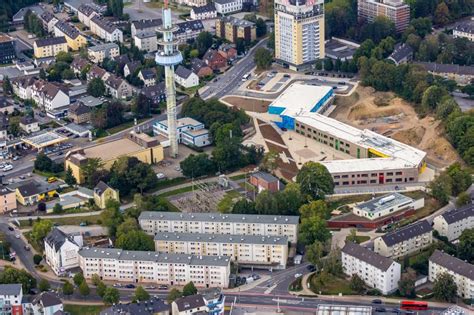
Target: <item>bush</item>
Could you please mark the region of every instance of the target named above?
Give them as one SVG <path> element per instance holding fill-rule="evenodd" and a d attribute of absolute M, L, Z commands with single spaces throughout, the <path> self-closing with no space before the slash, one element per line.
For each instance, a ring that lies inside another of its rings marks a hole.
<path fill-rule="evenodd" d="M 33 256 L 33 260 L 35 264 L 35 265 L 39 265 L 43 259 L 44 258 L 40 255 L 36 254 Z"/>

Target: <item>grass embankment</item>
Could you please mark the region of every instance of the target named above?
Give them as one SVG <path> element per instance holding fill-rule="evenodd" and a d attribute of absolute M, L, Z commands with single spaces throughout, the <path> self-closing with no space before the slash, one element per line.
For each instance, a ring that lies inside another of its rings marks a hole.
<path fill-rule="evenodd" d="M 368 236 L 356 235 L 355 238 L 355 242 L 358 244 L 360 244 L 369 240 L 370 240 L 370 237 Z M 347 236 L 346 238 L 346 242 L 349 240 L 347 239 L 351 236 Z"/>
<path fill-rule="evenodd" d="M 49 220 L 60 225 L 79 225 L 81 222 L 85 222 L 89 224 L 98 224 L 100 221 L 100 215 L 92 215 L 88 216 L 67 217 L 57 218 L 49 218 L 46 216 L 42 217 L 42 220 Z M 30 222 L 34 222 L 36 221 L 34 219 L 30 220 L 19 220 L 20 224 L 20 228 L 23 227 L 31 227 L 31 226 Z"/>
<path fill-rule="evenodd" d="M 107 307 L 108 306 L 102 305 L 83 305 L 69 304 L 65 304 L 64 307 L 64 311 L 69 313 L 72 315 L 96 315 L 100 314 L 101 311 Z"/>

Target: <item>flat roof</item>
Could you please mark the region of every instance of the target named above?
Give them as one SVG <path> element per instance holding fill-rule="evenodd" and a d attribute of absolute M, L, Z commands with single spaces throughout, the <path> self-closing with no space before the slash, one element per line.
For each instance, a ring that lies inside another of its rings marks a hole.
<path fill-rule="evenodd" d="M 195 137 L 204 135 L 209 134 L 209 132 L 208 130 L 203 128 L 204 129 L 194 130 L 188 130 L 183 132 L 183 133 L 188 134 Z"/>
<path fill-rule="evenodd" d="M 230 263 L 230 258 L 226 256 L 198 256 L 186 254 L 166 253 L 151 251 L 132 251 L 113 248 L 83 248 L 77 252 L 79 255 L 86 258 L 102 258 L 132 261 L 150 261 L 160 263 L 178 263 L 190 265 L 226 266 Z"/>
<path fill-rule="evenodd" d="M 234 243 L 251 244 L 274 245 L 288 245 L 288 238 L 285 236 L 268 236 L 246 235 L 225 235 L 217 234 L 195 233 L 181 233 L 171 232 L 169 233 L 158 233 L 154 238 L 155 241 L 184 242 L 195 242 L 218 243 Z"/>
<path fill-rule="evenodd" d="M 399 193 L 392 193 L 379 197 L 375 198 L 369 201 L 361 203 L 356 205 L 355 208 L 361 209 L 361 210 L 373 213 L 377 213 L 389 208 L 405 204 L 410 204 L 414 200 L 411 198 L 406 196 Z"/>
<path fill-rule="evenodd" d="M 303 112 L 310 112 L 320 100 L 324 98 L 329 93 L 333 91 L 332 87 L 326 86 L 316 86 L 297 83 L 293 83 L 268 106 L 270 107 L 283 109 L 278 115 L 295 116 Z"/>
<path fill-rule="evenodd" d="M 190 117 L 184 117 L 182 118 L 177 119 L 177 125 L 176 123 L 177 128 L 187 126 L 196 126 L 204 124 Z M 168 123 L 166 119 L 165 120 L 159 121 L 158 124 L 159 124 L 166 127 L 168 126 Z"/>
<path fill-rule="evenodd" d="M 149 211 L 144 211 L 139 215 L 139 220 L 159 220 L 182 221 L 197 221 L 208 222 L 212 221 L 217 222 L 252 223 L 281 224 L 299 224 L 299 216 L 264 215 L 255 215 L 233 214 L 207 213 L 187 213 L 171 212 Z"/>
<path fill-rule="evenodd" d="M 88 158 L 100 158 L 104 161 L 111 160 L 119 157 L 125 155 L 143 150 L 144 148 L 138 144 L 131 140 L 127 138 L 122 138 L 120 139 L 104 143 L 90 147 L 84 149 L 84 155 Z"/>
<path fill-rule="evenodd" d="M 359 167 L 370 169 L 378 169 L 370 165 L 374 163 L 381 163 L 380 167 L 383 169 L 388 167 L 395 168 L 415 167 L 420 165 L 427 153 L 420 150 L 393 139 L 389 138 L 367 129 L 362 130 L 328 117 L 315 113 L 306 112 L 294 116 L 296 121 L 306 124 L 340 139 L 348 141 L 367 149 L 372 149 L 395 159 L 383 158 L 349 160 L 321 162 L 323 164 L 336 167 L 355 170 L 350 164 L 357 163 L 361 165 Z"/>
<path fill-rule="evenodd" d="M 68 138 L 59 134 L 55 132 L 50 131 L 43 133 L 34 135 L 27 137 L 22 138 L 22 141 L 29 145 L 30 145 L 38 149 L 53 145 L 67 140 Z"/>

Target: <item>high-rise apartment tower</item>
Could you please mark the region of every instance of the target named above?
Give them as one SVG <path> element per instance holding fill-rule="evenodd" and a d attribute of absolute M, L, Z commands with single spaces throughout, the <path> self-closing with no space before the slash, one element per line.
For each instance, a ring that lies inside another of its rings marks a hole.
<path fill-rule="evenodd" d="M 324 0 L 275 0 L 275 58 L 277 62 L 294 70 L 303 70 L 310 67 L 316 60 L 325 58 L 324 45 Z"/>

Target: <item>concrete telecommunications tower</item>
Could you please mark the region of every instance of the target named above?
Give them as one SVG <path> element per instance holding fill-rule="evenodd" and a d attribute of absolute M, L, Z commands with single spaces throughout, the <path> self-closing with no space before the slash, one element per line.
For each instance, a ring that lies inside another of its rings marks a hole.
<path fill-rule="evenodd" d="M 178 145 L 176 123 L 177 125 L 176 100 L 176 92 L 174 76 L 174 66 L 182 62 L 183 59 L 181 53 L 177 50 L 178 41 L 173 39 L 173 33 L 178 29 L 172 23 L 171 11 L 168 7 L 168 0 L 164 0 L 162 23 L 162 27 L 158 30 L 163 34 L 162 38 L 159 42 L 160 46 L 162 46 L 162 50 L 157 52 L 155 58 L 157 64 L 164 66 L 165 70 L 166 98 L 167 96 L 167 118 L 168 132 L 170 144 L 170 153 L 171 157 L 177 157 L 178 153 Z"/>

